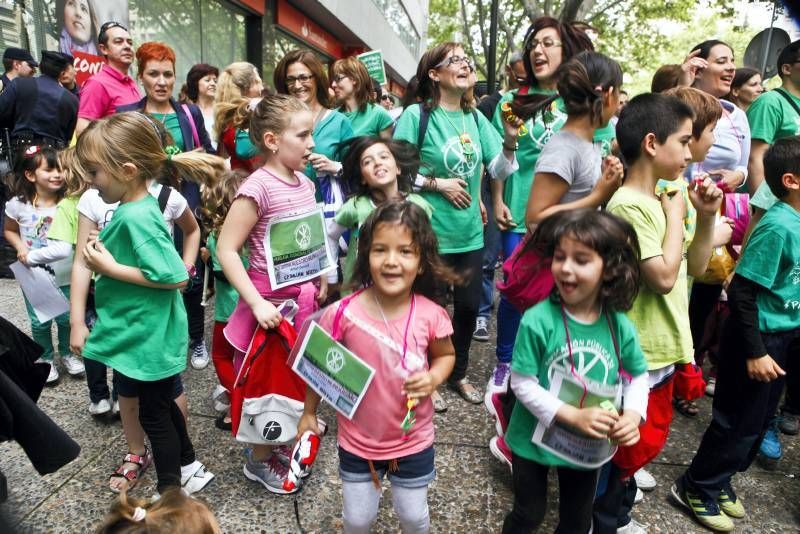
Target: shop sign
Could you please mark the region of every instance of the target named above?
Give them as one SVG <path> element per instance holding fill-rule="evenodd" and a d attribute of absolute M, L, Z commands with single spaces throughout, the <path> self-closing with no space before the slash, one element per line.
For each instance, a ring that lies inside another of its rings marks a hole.
<path fill-rule="evenodd" d="M 303 13 L 289 4 L 287 0 L 278 0 L 277 5 L 277 25 L 303 41 L 329 55 L 336 59 L 344 58 L 343 51 L 343 45 L 335 37 L 320 26 L 306 17 Z"/>

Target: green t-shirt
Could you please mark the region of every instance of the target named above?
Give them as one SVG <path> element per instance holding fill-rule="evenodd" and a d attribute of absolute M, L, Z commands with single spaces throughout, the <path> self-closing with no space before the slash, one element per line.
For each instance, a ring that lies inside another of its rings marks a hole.
<path fill-rule="evenodd" d="M 239 298 L 239 294 L 229 282 L 216 278 L 214 282 L 215 286 L 215 313 L 214 320 L 218 322 L 227 322 L 230 316 L 237 306 Z M 213 271 L 222 271 L 222 267 L 219 261 L 216 248 L 217 244 L 217 237 L 214 233 L 208 236 L 206 246 L 208 248 L 212 262 Z M 247 268 L 249 264 L 246 253 L 239 253 L 242 259 L 243 265 Z"/>
<path fill-rule="evenodd" d="M 343 279 L 345 284 L 349 283 L 355 268 L 358 246 L 359 230 L 368 217 L 376 208 L 372 199 L 366 196 L 359 196 L 348 199 L 336 214 L 335 219 L 336 223 L 351 230 L 349 246 L 343 269 Z M 412 193 L 408 195 L 407 200 L 414 203 L 423 209 L 430 219 L 433 212 L 432 206 L 418 194 Z"/>
<path fill-rule="evenodd" d="M 349 111 L 342 112 L 350 120 L 353 132 L 353 136 L 376 136 L 393 124 L 393 120 L 387 111 L 382 107 L 368 102 L 363 110 Z"/>
<path fill-rule="evenodd" d="M 77 242 L 78 222 L 78 212 L 77 205 L 79 200 L 79 196 L 66 196 L 58 203 L 56 213 L 47 235 L 48 239 L 52 239 L 69 243 L 74 246 Z"/>
<path fill-rule="evenodd" d="M 98 276 L 95 288 L 95 300 L 97 320 L 83 350 L 84 357 L 99 361 L 133 379 L 144 381 L 154 381 L 173 376 L 185 369 L 188 344 L 187 315 L 179 289 L 156 289 L 123 282 L 107 276 Z M 147 194 L 142 200 L 121 204 L 110 221 L 99 234 L 99 238 L 118 263 L 139 268 L 147 280 L 161 284 L 176 284 L 188 279 L 187 271 L 175 248 L 155 198 Z"/>
<path fill-rule="evenodd" d="M 774 195 L 766 180 L 761 183 L 749 203 L 754 207 L 767 211 L 780 200 Z"/>
<path fill-rule="evenodd" d="M 173 139 L 174 143 L 181 151 L 185 151 L 185 145 L 177 114 L 177 113 L 172 112 L 167 114 L 155 113 L 150 114 L 162 123 L 170 134 Z"/>
<path fill-rule="evenodd" d="M 467 209 L 457 209 L 440 192 L 422 191 L 422 196 L 433 206 L 432 226 L 438 238 L 440 253 L 460 253 L 481 249 L 483 245 L 483 228 L 479 205 L 482 167 L 487 165 L 502 151 L 502 139 L 483 114 L 459 111 L 448 111 L 436 107 L 430 114 L 425 137 L 420 152 L 422 163 L 421 174 L 434 176 L 438 178 L 460 178 L 467 182 L 467 189 L 473 201 Z M 406 109 L 399 119 L 395 130 L 394 139 L 407 141 L 417 145 L 420 116 L 420 105 L 414 105 Z M 465 132 L 469 136 L 474 154 L 469 158 L 463 155 L 460 136 Z"/>
<path fill-rule="evenodd" d="M 746 113 L 750 127 L 752 139 L 763 141 L 768 144 L 772 144 L 775 140 L 800 134 L 800 116 L 786 99 L 774 89 L 761 95 L 751 104 Z M 787 92 L 791 99 L 800 107 L 800 99 Z"/>
<path fill-rule="evenodd" d="M 519 165 L 519 169 L 507 177 L 504 184 L 504 201 L 511 212 L 513 221 L 518 225 L 511 230 L 516 233 L 525 233 L 527 228 L 525 224 L 525 212 L 534 177 L 533 169 L 544 146 L 549 140 L 565 123 L 567 116 L 563 100 L 559 97 L 544 114 L 540 112 L 526 121 L 527 134 L 518 138 L 518 149 L 516 155 Z M 615 137 L 615 130 L 613 126 L 608 125 L 595 131 L 594 144 L 600 148 L 601 156 L 604 157 L 611 152 L 611 145 Z M 518 90 L 506 92 L 501 98 L 493 115 L 492 124 L 502 137 L 504 131 L 502 112 L 499 107 L 513 99 Z M 544 91 L 533 87 L 528 94 L 540 94 L 553 95 L 556 91 Z"/>
<path fill-rule="evenodd" d="M 650 370 L 655 370 L 677 363 L 687 363 L 693 360 L 693 347 L 688 314 L 688 290 L 686 245 L 684 240 L 683 256 L 676 281 L 671 291 L 665 295 L 658 294 L 643 282 L 631 309 L 627 314 L 638 330 L 642 349 L 647 359 Z M 641 251 L 641 261 L 663 255 L 662 245 L 666 234 L 666 218 L 660 201 L 656 198 L 623 186 L 612 197 L 607 206 L 607 211 L 628 221 L 635 228 Z"/>
<path fill-rule="evenodd" d="M 522 317 L 513 352 L 512 369 L 519 374 L 535 377 L 543 388 L 548 389 L 555 370 L 571 377 L 571 366 L 560 304 L 557 300 L 548 298 L 526 311 Z M 583 370 L 582 379 L 605 384 L 619 384 L 619 363 L 605 313 L 601 315 L 593 324 L 585 324 L 567 317 L 575 370 Z M 513 410 L 505 437 L 507 443 L 515 454 L 543 465 L 574 467 L 571 463 L 554 455 L 531 442 L 536 418 L 518 401 Z M 619 348 L 623 369 L 634 377 L 647 371 L 647 364 L 640 348 L 636 330 L 630 320 L 621 313 L 615 312 L 610 315 L 611 323 Z"/>
<path fill-rule="evenodd" d="M 315 145 L 313 152 L 317 154 L 321 154 L 333 161 L 341 161 L 343 157 L 342 148 L 343 143 L 353 137 L 353 129 L 349 119 L 342 113 L 332 109 L 315 127 L 312 134 Z M 321 191 L 317 174 L 310 162 L 306 168 L 305 175 L 311 179 L 315 186 L 315 193 L 317 201 L 322 201 Z"/>
<path fill-rule="evenodd" d="M 764 290 L 757 293 L 756 300 L 759 318 L 759 329 L 763 332 L 781 332 L 800 328 L 800 213 L 784 201 L 780 201 L 768 210 L 753 230 L 737 266 L 736 273 L 761 286 Z"/>

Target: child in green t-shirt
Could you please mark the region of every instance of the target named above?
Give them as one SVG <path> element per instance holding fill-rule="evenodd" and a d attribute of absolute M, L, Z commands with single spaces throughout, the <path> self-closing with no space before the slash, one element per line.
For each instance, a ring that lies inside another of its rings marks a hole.
<path fill-rule="evenodd" d="M 386 141 L 376 136 L 361 136 L 348 141 L 345 150 L 346 155 L 343 161 L 343 176 L 351 195 L 335 215 L 335 223 L 328 228 L 329 238 L 336 243 L 345 232 L 350 231 L 347 256 L 343 268 L 343 277 L 345 292 L 349 292 L 349 286 L 356 262 L 359 230 L 370 214 L 380 205 L 388 201 L 406 199 L 420 206 L 430 218 L 433 208 L 426 200 L 419 195 L 411 192 L 411 181 L 419 169 L 419 154 L 416 146 L 404 141 Z"/>
<path fill-rule="evenodd" d="M 728 531 L 735 527 L 730 518 L 743 518 L 746 512 L 730 484 L 736 472 L 745 472 L 755 457 L 755 452 L 777 409 L 790 359 L 800 351 L 800 232 L 800 166 L 800 137 L 789 137 L 775 141 L 764 156 L 765 180 L 779 201 L 767 212 L 754 229 L 740 259 L 728 292 L 730 314 L 722 338 L 717 384 L 713 403 L 712 420 L 689 468 L 672 488 L 672 494 L 679 502 L 691 510 L 700 523 L 715 530 Z"/>
<path fill-rule="evenodd" d="M 633 227 L 622 219 L 594 209 L 580 209 L 559 212 L 541 222 L 531 240 L 544 257 L 552 257 L 551 269 L 555 287 L 553 295 L 526 311 L 521 322 L 513 354 L 510 385 L 517 399 L 504 440 L 512 450 L 514 505 L 504 524 L 503 532 L 535 531 L 546 513 L 547 471 L 553 466 L 558 470 L 560 501 L 559 531 L 588 532 L 592 525 L 592 506 L 600 467 L 610 460 L 617 446 L 630 447 L 639 440 L 639 425 L 646 410 L 648 385 L 647 364 L 639 346 L 636 329 L 623 312 L 632 305 L 639 286 L 638 245 Z"/>
<path fill-rule="evenodd" d="M 165 172 L 177 173 L 207 184 L 225 168 L 222 159 L 208 154 L 192 152 L 169 156 L 163 150 L 156 123 L 143 113 L 129 112 L 114 115 L 93 124 L 79 139 L 76 150 L 89 182 L 97 189 L 102 200 L 107 203 L 120 202 L 114 216 L 95 238 L 91 238 L 80 253 L 87 266 L 96 273 L 95 300 L 97 319 L 87 338 L 75 339 L 73 345 L 86 358 L 99 361 L 114 369 L 139 398 L 139 420 L 152 445 L 157 475 L 157 489 L 159 493 L 170 487 L 182 487 L 185 492 L 192 493 L 204 488 L 214 476 L 196 458 L 183 415 L 173 399 L 178 375 L 185 369 L 188 341 L 186 312 L 179 289 L 185 287 L 189 278 L 186 267 L 175 249 L 157 202 L 148 192 L 147 181 Z"/>
<path fill-rule="evenodd" d="M 242 172 L 233 170 L 223 174 L 213 186 L 204 188 L 202 195 L 203 220 L 208 234 L 207 247 L 212 265 L 215 283 L 214 324 L 211 355 L 220 385 L 212 396 L 219 411 L 223 412 L 215 421 L 215 425 L 222 430 L 231 430 L 230 407 L 229 395 L 233 390 L 236 373 L 234 366 L 234 348 L 224 336 L 223 331 L 239 300 L 239 294 L 226 278 L 217 255 L 217 241 L 222 225 L 239 188 L 247 176 Z M 245 247 L 240 254 L 244 267 L 248 268 L 247 252 Z"/>
<path fill-rule="evenodd" d="M 616 528 L 630 524 L 630 509 L 624 505 L 628 493 L 635 493 L 636 485 L 632 475 L 656 457 L 665 444 L 672 415 L 672 399 L 676 364 L 693 363 L 693 350 L 688 315 L 688 288 L 687 275 L 698 276 L 705 272 L 710 256 L 716 215 L 722 203 L 722 192 L 709 177 L 691 182 L 687 196 L 697 212 L 696 228 L 692 244 L 686 247 L 684 221 L 688 209 L 681 193 L 655 195 L 658 178 L 671 178 L 680 175 L 692 159 L 691 146 L 695 113 L 687 104 L 674 97 L 657 94 L 645 94 L 632 99 L 622 112 L 617 127 L 617 140 L 627 167 L 625 182 L 608 202 L 607 210 L 631 223 L 635 229 L 641 251 L 640 266 L 643 282 L 628 315 L 637 329 L 648 365 L 650 389 L 646 421 L 641 428 L 642 440 L 635 446 L 619 450 L 609 465 L 607 490 L 595 500 L 596 529 Z"/>

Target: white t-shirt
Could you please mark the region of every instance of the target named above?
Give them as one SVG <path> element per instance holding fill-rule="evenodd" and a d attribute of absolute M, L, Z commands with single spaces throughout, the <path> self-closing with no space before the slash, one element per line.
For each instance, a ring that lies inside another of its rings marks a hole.
<path fill-rule="evenodd" d="M 110 220 L 119 203 L 106 204 L 99 195 L 98 190 L 89 188 L 80 198 L 77 207 L 79 213 L 96 223 L 99 229 L 103 228 Z M 188 206 L 186 199 L 176 190 L 172 188 L 163 214 L 164 220 L 171 235 L 173 234 L 174 223 L 184 212 Z M 157 182 L 153 182 L 148 190 L 151 195 L 157 199 L 163 186 Z"/>
<path fill-rule="evenodd" d="M 17 222 L 22 240 L 29 250 L 34 250 L 46 247 L 48 243 L 47 235 L 56 214 L 57 209 L 56 205 L 49 207 L 35 207 L 29 202 L 20 200 L 17 196 L 7 201 L 5 208 L 5 215 Z M 60 286 L 68 285 L 69 283 L 73 255 L 71 254 L 66 258 L 59 260 L 50 264 L 56 274 L 56 283 Z"/>

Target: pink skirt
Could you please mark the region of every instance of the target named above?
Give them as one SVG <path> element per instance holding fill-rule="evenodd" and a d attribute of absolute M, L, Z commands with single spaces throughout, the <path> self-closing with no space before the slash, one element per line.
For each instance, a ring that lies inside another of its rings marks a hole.
<path fill-rule="evenodd" d="M 318 307 L 316 301 L 317 289 L 313 282 L 307 282 L 272 291 L 268 274 L 248 269 L 248 275 L 261 296 L 275 305 L 279 304 L 287 300 L 294 300 L 298 307 L 298 311 L 294 319 L 294 323 L 298 330 L 308 316 L 314 313 Z M 258 325 L 249 305 L 241 297 L 236 308 L 229 318 L 228 323 L 223 332 L 229 343 L 240 352 L 246 352 Z"/>

